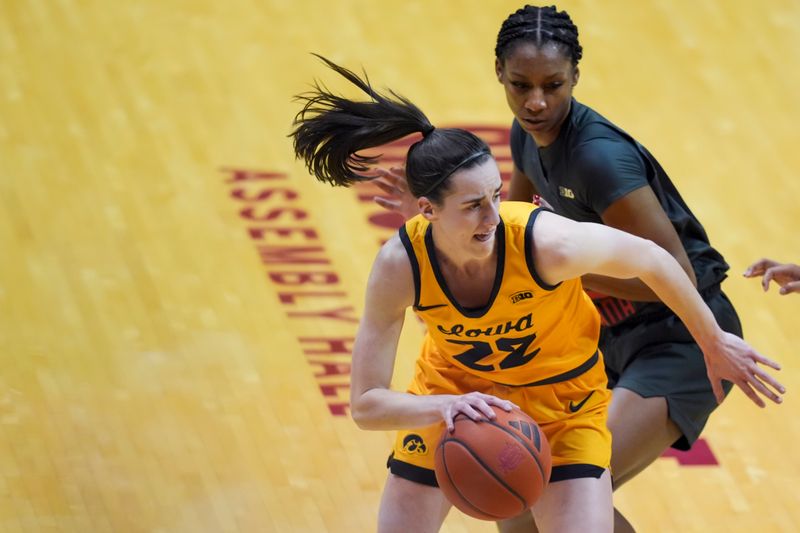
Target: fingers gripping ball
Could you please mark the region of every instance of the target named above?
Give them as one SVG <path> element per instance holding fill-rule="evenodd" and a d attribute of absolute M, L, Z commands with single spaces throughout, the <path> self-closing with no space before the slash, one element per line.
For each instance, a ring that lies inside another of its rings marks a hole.
<path fill-rule="evenodd" d="M 475 518 L 492 521 L 516 516 L 533 505 L 541 495 L 549 480 L 551 469 L 550 448 L 545 436 L 534 420 L 518 409 L 508 412 L 493 406 L 497 416 L 494 420 L 484 419 L 477 423 L 461 413 L 454 421 L 455 428 L 452 433 L 445 429 L 435 453 L 435 473 L 440 488 L 451 503 L 461 511 Z"/>

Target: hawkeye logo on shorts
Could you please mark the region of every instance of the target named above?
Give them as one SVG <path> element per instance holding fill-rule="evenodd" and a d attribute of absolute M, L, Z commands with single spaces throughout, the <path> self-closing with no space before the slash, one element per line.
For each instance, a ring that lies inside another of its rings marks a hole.
<path fill-rule="evenodd" d="M 404 438 L 403 443 L 402 451 L 407 454 L 412 455 L 427 455 L 427 446 L 419 435 L 415 434 L 409 434 Z"/>
<path fill-rule="evenodd" d="M 523 300 L 533 298 L 533 295 L 531 291 L 518 291 L 510 296 L 511 304 L 515 304 Z"/>

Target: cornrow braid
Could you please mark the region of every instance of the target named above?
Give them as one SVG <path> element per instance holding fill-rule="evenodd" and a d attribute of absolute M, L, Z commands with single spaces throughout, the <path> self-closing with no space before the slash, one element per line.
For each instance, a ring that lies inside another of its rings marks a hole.
<path fill-rule="evenodd" d="M 498 35 L 495 51 L 496 57 L 503 62 L 515 43 L 520 40 L 532 43 L 539 47 L 549 43 L 555 43 L 565 49 L 575 67 L 582 57 L 582 48 L 578 40 L 578 30 L 566 11 L 558 11 L 555 6 L 540 7 L 527 5 L 512 14 L 504 21 Z"/>

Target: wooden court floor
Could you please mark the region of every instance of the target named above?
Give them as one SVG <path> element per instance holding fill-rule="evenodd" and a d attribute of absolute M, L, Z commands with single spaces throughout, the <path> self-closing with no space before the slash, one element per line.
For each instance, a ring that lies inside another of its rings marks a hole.
<path fill-rule="evenodd" d="M 347 415 L 349 356 L 371 260 L 394 222 L 370 202 L 371 189 L 334 190 L 313 182 L 292 156 L 288 134 L 297 105 L 290 100 L 317 76 L 337 85 L 310 52 L 315 51 L 353 68 L 364 66 L 377 86 L 390 86 L 419 104 L 436 123 L 474 128 L 488 137 L 506 171 L 509 157 L 503 139 L 512 118 L 492 71 L 494 40 L 501 21 L 521 4 L 507 1 L 194 1 L 0 1 L 0 532 L 373 532 L 391 434 L 358 430 Z M 800 157 L 797 130 L 800 115 L 800 3 L 792 0 L 609 0 L 602 2 L 573 0 L 561 3 L 578 24 L 585 52 L 576 96 L 631 132 L 659 158 L 732 267 L 724 288 L 738 308 L 749 341 L 784 365 L 780 378 L 788 389 L 785 405 L 759 410 L 737 392 L 713 415 L 699 447 L 688 455 L 665 457 L 615 494 L 616 503 L 642 532 L 800 531 L 800 353 L 800 297 L 781 297 L 740 276 L 748 263 L 762 256 L 800 262 Z M 396 387 L 406 386 L 422 332 L 409 319 L 398 359 Z M 451 512 L 443 532 L 491 532 L 495 527 Z"/>

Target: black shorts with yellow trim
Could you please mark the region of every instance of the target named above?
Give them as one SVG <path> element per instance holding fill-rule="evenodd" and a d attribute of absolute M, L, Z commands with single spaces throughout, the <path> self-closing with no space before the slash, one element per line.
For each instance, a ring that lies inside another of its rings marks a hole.
<path fill-rule="evenodd" d="M 412 394 L 463 394 L 474 391 L 490 394 L 513 402 L 536 421 L 550 443 L 552 466 L 551 482 L 588 477 L 598 478 L 610 467 L 611 435 L 606 425 L 608 408 L 611 399 L 601 353 L 593 355 L 595 364 L 580 365 L 588 369 L 563 381 L 541 385 L 519 386 L 502 385 L 464 372 L 452 373 L 423 359 L 418 360 L 415 377 L 409 389 Z M 438 486 L 434 472 L 434 454 L 445 427 L 443 422 L 435 425 L 398 432 L 387 466 L 393 474 L 408 480 L 431 486 Z"/>

